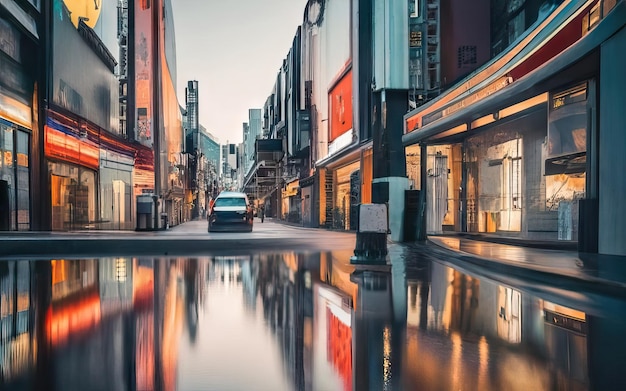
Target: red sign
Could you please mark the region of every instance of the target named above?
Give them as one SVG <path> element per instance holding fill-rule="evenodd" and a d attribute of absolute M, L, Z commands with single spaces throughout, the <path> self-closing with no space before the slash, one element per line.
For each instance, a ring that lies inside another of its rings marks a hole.
<path fill-rule="evenodd" d="M 327 308 L 328 344 L 328 348 L 327 352 L 329 360 L 337 371 L 344 384 L 344 391 L 352 390 L 352 331 L 350 327 L 345 324 L 337 317 L 333 313 L 330 308 Z"/>
<path fill-rule="evenodd" d="M 57 158 L 66 161 L 79 164 L 94 169 L 98 169 L 99 165 L 99 148 L 88 141 L 79 139 L 76 137 L 46 126 L 45 129 L 45 155 L 48 157 Z"/>
<path fill-rule="evenodd" d="M 329 93 L 329 104 L 330 120 L 329 141 L 331 142 L 343 134 L 351 130 L 353 126 L 352 109 L 352 105 L 353 101 L 352 96 L 352 70 L 349 70 L 338 82 Z"/>

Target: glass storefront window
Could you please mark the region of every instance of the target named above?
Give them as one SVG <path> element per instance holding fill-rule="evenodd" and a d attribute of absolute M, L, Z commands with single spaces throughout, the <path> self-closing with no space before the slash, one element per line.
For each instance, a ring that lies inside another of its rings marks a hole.
<path fill-rule="evenodd" d="M 52 230 L 68 230 L 80 228 L 90 228 L 96 219 L 97 208 L 96 177 L 96 173 L 89 169 L 65 163 L 55 162 L 49 162 L 48 165 L 51 178 L 51 192 L 52 226 Z"/>
<path fill-rule="evenodd" d="M 360 203 L 360 198 L 358 195 L 360 188 L 359 178 L 356 178 L 355 184 L 355 175 L 358 175 L 360 168 L 360 162 L 358 161 L 337 169 L 335 174 L 336 176 L 336 192 L 333 213 L 333 223 L 335 228 L 344 229 L 350 229 L 351 212 L 356 203 Z"/>
<path fill-rule="evenodd" d="M 30 193 L 29 170 L 29 134 L 18 130 L 17 135 L 17 146 L 16 150 L 17 156 L 17 163 L 16 167 L 17 173 L 17 220 L 18 230 L 30 230 Z"/>
<path fill-rule="evenodd" d="M 430 206 L 428 211 L 427 222 L 427 232 L 434 234 L 442 233 L 444 226 L 450 226 L 453 218 L 453 207 L 450 203 L 453 193 L 451 188 L 452 184 L 451 177 L 450 162 L 452 159 L 452 146 L 448 145 L 440 146 L 428 146 L 428 152 L 426 172 L 427 176 L 427 202 Z"/>
<path fill-rule="evenodd" d="M 5 205 L 0 205 L 0 228 L 11 230 L 30 230 L 30 194 L 29 171 L 29 134 L 5 123 L 0 123 L 0 181 L 2 181 L 0 200 Z"/>
<path fill-rule="evenodd" d="M 96 197 L 95 172 L 86 170 L 81 170 L 80 175 L 80 192 L 77 191 L 77 210 L 79 217 L 78 222 L 90 224 L 96 220 Z"/>
<path fill-rule="evenodd" d="M 4 206 L 3 210 L 8 210 L 8 230 L 15 230 L 16 228 L 15 214 L 16 204 L 16 197 L 15 190 L 16 182 L 14 164 L 13 128 L 0 123 L 0 159 L 2 162 L 0 173 L 0 179 L 6 183 L 7 190 L 7 194 L 2 197 L 6 203 L 8 200 L 8 208 Z M 4 223 L 6 226 L 6 221 Z"/>
<path fill-rule="evenodd" d="M 421 148 L 419 144 L 409 146 L 405 148 L 406 161 L 406 170 L 412 189 L 420 190 L 421 185 L 420 148 Z"/>
<path fill-rule="evenodd" d="M 132 176 L 132 172 L 128 171 L 124 171 L 108 168 L 100 168 L 100 214 L 101 222 L 98 226 L 103 229 L 133 229 L 131 182 Z"/>

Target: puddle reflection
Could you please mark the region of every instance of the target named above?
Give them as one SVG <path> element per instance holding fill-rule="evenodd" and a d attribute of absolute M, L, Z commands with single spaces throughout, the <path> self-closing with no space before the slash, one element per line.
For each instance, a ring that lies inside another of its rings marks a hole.
<path fill-rule="evenodd" d="M 625 363 L 621 334 L 625 321 L 614 312 L 625 304 L 614 299 L 591 315 L 572 305 L 572 296 L 551 294 L 549 300 L 540 294 L 461 271 L 437 262 L 418 261 L 395 253 L 391 266 L 366 269 L 350 265 L 348 253 L 266 254 L 233 257 L 154 259 L 124 258 L 0 262 L 0 383 L 2 390 L 200 390 L 414 390 L 497 390 L 608 389 L 625 382 L 613 369 Z"/>

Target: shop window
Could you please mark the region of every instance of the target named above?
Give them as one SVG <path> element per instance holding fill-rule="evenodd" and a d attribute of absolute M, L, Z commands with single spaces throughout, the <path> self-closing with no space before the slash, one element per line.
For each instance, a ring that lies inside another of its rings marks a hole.
<path fill-rule="evenodd" d="M 551 94 L 549 111 L 548 126 L 547 152 L 548 158 L 545 164 L 545 175 L 581 173 L 585 171 L 586 165 L 587 121 L 587 88 L 586 83 L 567 90 Z"/>
<path fill-rule="evenodd" d="M 412 190 L 413 189 L 419 190 L 421 188 L 421 184 L 420 149 L 420 145 L 416 145 L 408 146 L 405 151 L 406 159 L 406 168 L 407 176 L 409 179 Z"/>
<path fill-rule="evenodd" d="M 74 229 L 80 227 L 85 228 L 89 228 L 96 218 L 96 212 L 97 198 L 96 189 L 95 172 L 87 169 L 67 164 L 50 162 L 49 166 L 51 186 L 52 230 L 63 230 Z"/>
<path fill-rule="evenodd" d="M 449 212 L 448 203 L 448 179 L 449 175 L 448 160 L 449 151 L 446 147 L 441 150 L 433 150 L 429 147 L 429 152 L 427 172 L 427 201 L 431 206 L 428 211 L 427 222 L 427 232 L 434 233 L 442 233 L 444 223 Z"/>
<path fill-rule="evenodd" d="M 409 16 L 412 18 L 416 18 L 420 17 L 420 0 L 408 0 L 408 4 Z"/>
<path fill-rule="evenodd" d="M 17 143 L 16 147 L 17 195 L 17 230 L 30 230 L 30 193 L 29 170 L 29 135 L 25 132 L 19 130 L 16 134 L 16 139 Z"/>
<path fill-rule="evenodd" d="M 479 169 L 479 203 L 480 213 L 478 217 L 480 232 L 514 231 L 521 231 L 522 207 L 522 140 L 519 138 L 495 145 L 487 148 L 486 154 Z"/>

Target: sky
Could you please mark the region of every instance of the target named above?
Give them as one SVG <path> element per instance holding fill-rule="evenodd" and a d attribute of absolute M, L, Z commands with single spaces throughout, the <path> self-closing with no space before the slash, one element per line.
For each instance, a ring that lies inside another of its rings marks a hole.
<path fill-rule="evenodd" d="M 176 38 L 177 62 L 177 92 L 179 101 L 184 107 L 186 81 L 198 79 L 199 99 L 199 122 L 211 133 L 218 138 L 221 144 L 242 142 L 242 123 L 248 121 L 248 108 L 262 108 L 274 85 L 278 71 L 290 48 L 298 26 L 302 23 L 306 0 L 172 0 Z"/>

